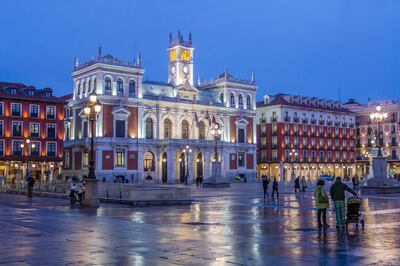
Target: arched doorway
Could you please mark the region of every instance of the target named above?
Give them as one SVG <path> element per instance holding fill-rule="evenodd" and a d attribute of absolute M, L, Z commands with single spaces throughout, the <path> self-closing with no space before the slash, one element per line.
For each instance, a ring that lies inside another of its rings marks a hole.
<path fill-rule="evenodd" d="M 201 155 L 200 151 L 197 155 L 196 162 L 196 178 L 198 177 L 202 178 L 204 177 L 203 170 L 203 165 L 204 165 L 202 153 Z"/>
<path fill-rule="evenodd" d="M 162 167 L 161 171 L 162 175 L 162 182 L 165 183 L 166 183 L 168 179 L 168 175 L 167 172 L 168 174 L 167 158 L 167 154 L 164 152 L 162 156 Z"/>
<path fill-rule="evenodd" d="M 183 153 L 181 153 L 179 157 L 179 178 L 181 183 L 184 183 L 186 171 L 185 171 L 186 169 L 185 168 L 186 164 L 185 159 L 185 154 Z"/>
<path fill-rule="evenodd" d="M 144 167 L 145 179 L 148 180 L 152 180 L 155 169 L 154 155 L 151 151 L 147 151 L 144 155 Z"/>

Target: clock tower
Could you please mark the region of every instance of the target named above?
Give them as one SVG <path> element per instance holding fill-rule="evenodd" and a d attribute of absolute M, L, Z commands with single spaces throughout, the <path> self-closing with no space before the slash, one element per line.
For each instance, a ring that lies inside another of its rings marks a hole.
<path fill-rule="evenodd" d="M 169 46 L 167 50 L 169 54 L 168 75 L 168 83 L 174 86 L 182 85 L 183 84 L 188 83 L 193 87 L 193 52 L 194 48 L 192 46 L 192 37 L 190 32 L 187 42 L 178 30 L 178 35 L 176 40 L 173 41 L 172 34 L 170 34 Z"/>

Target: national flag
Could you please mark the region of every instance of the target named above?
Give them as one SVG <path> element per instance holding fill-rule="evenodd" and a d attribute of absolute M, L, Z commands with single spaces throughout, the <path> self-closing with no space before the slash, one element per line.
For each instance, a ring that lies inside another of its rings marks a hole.
<path fill-rule="evenodd" d="M 217 124 L 216 119 L 216 118 L 214 115 L 212 118 L 212 124 Z"/>
<path fill-rule="evenodd" d="M 209 119 L 209 126 L 211 126 L 213 122 L 214 118 L 212 114 L 211 117 L 209 117 L 208 121 Z"/>
<path fill-rule="evenodd" d="M 197 112 L 194 112 L 194 121 L 197 128 L 199 126 L 199 122 L 197 114 Z"/>

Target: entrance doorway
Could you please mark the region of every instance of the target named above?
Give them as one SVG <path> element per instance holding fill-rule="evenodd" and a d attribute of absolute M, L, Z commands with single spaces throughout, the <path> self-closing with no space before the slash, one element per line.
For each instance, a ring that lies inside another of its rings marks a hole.
<path fill-rule="evenodd" d="M 163 153 L 162 158 L 162 182 L 165 183 L 166 183 L 168 178 L 167 173 L 168 173 L 167 158 L 167 154 L 165 153 Z"/>

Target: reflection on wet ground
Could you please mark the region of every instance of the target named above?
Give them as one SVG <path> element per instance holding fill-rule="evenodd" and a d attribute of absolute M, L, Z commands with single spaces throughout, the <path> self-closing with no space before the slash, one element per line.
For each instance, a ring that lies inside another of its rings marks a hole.
<path fill-rule="evenodd" d="M 351 224 L 348 233 L 335 229 L 334 212 L 328 211 L 330 229 L 325 231 L 317 230 L 313 200 L 311 192 L 294 194 L 290 189 L 282 190 L 279 201 L 263 201 L 260 184 L 235 184 L 229 189 L 216 190 L 192 188 L 194 203 L 190 206 L 138 207 L 104 204 L 97 210 L 83 209 L 79 207 L 70 207 L 67 201 L 47 198 L 35 198 L 29 201 L 26 197 L 0 193 L 0 264 L 21 265 L 92 265 L 223 265 L 227 264 L 252 265 L 313 265 L 317 264 L 332 265 L 359 264 L 364 265 L 400 265 L 400 195 L 372 196 L 363 199 L 364 216 L 366 225 L 364 230 Z"/>

